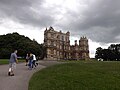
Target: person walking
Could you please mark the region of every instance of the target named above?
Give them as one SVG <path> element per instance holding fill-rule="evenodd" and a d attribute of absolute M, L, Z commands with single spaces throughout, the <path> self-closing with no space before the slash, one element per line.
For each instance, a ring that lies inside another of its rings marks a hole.
<path fill-rule="evenodd" d="M 26 67 L 28 65 L 29 55 L 27 53 L 26 58 Z"/>
<path fill-rule="evenodd" d="M 33 58 L 33 54 L 31 52 L 30 55 L 28 62 L 29 60 L 29 64 L 28 65 L 30 70 L 32 70 L 32 66 Z"/>
<path fill-rule="evenodd" d="M 14 76 L 14 70 L 16 67 L 16 63 L 18 63 L 17 56 L 17 50 L 15 50 L 13 54 L 12 52 L 9 60 L 9 67 L 8 76 Z"/>
<path fill-rule="evenodd" d="M 33 53 L 33 57 L 32 68 L 34 67 L 35 69 L 36 65 L 36 57 Z"/>

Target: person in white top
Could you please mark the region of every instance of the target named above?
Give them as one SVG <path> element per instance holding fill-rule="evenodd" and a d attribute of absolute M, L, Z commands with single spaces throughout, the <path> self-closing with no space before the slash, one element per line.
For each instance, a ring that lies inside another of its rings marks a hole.
<path fill-rule="evenodd" d="M 36 57 L 33 53 L 33 57 L 32 68 L 35 67 L 36 67 Z"/>

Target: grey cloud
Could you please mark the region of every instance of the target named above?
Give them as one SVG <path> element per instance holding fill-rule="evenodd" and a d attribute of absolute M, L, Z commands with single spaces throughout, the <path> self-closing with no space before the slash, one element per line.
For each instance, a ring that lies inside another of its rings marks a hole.
<path fill-rule="evenodd" d="M 20 22 L 22 24 L 26 24 L 35 26 L 40 27 L 48 26 L 53 23 L 54 23 L 54 19 L 51 15 L 51 12 L 49 15 L 46 11 L 46 13 L 42 13 L 45 12 L 46 9 L 42 7 L 42 5 L 44 2 L 44 0 L 0 0 L 0 13 L 3 15 L 0 15 L 0 17 L 3 17 L 4 15 L 4 19 L 6 17 L 11 19 L 17 22 Z M 36 9 L 37 7 L 34 6 L 39 6 L 39 11 L 36 12 L 30 8 Z"/>
<path fill-rule="evenodd" d="M 94 0 L 94 3 L 89 3 L 92 1 L 90 0 L 86 0 L 86 3 L 87 7 L 82 9 L 84 10 L 81 13 L 81 5 L 80 8 L 79 6 L 77 11 L 66 9 L 66 13 L 61 14 L 61 10 L 65 9 L 62 5 L 56 6 L 58 5 L 48 6 L 44 7 L 45 2 L 46 4 L 45 0 L 0 0 L 0 18 L 9 18 L 15 21 L 15 22 L 19 22 L 22 24 L 26 24 L 31 25 L 37 27 L 44 28 L 49 26 L 52 25 L 59 28 L 64 31 L 70 31 L 72 36 L 77 37 L 84 35 L 91 39 L 91 40 L 102 43 L 113 43 L 120 42 L 120 38 L 115 38 L 120 36 L 120 0 Z M 60 19 L 56 17 L 60 14 L 64 16 Z M 81 0 L 77 0 L 79 4 Z"/>
<path fill-rule="evenodd" d="M 60 27 L 64 26 L 64 29 L 67 29 L 68 25 L 70 28 L 72 33 L 76 33 L 76 35 L 85 35 L 87 36 L 94 41 L 102 43 L 113 43 L 120 42 L 120 39 L 116 39 L 116 37 L 120 35 L 120 7 L 119 3 L 120 5 L 120 0 L 97 0 L 92 4 L 88 5 L 88 9 L 85 10 L 81 13 L 82 12 L 78 13 L 80 12 L 75 13 L 75 12 L 68 11 L 68 16 L 66 17 L 70 23 L 66 25 L 62 24 Z"/>

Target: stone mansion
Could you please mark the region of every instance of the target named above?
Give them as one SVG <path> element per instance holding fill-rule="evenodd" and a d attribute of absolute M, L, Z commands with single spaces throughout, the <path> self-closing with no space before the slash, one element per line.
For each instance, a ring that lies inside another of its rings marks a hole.
<path fill-rule="evenodd" d="M 89 59 L 89 50 L 88 39 L 85 37 L 81 37 L 79 41 L 79 44 L 77 44 L 77 40 L 75 40 L 75 44 L 74 45 L 70 45 L 70 33 L 69 31 L 66 33 L 61 32 L 63 31 L 59 31 L 59 32 L 55 30 L 54 29 L 53 27 L 49 27 L 49 29 L 46 28 L 45 32 L 44 30 L 44 45 L 46 48 L 46 55 L 47 53 L 46 58 L 48 60 L 84 60 L 82 59 L 86 60 Z"/>

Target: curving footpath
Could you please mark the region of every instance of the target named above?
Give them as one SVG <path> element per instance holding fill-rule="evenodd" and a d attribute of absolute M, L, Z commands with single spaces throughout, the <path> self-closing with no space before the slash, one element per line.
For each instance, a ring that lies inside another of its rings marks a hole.
<path fill-rule="evenodd" d="M 37 68 L 32 70 L 28 70 L 28 67 L 24 65 L 26 64 L 24 63 L 17 64 L 17 67 L 15 71 L 15 76 L 10 76 L 6 75 L 8 74 L 8 65 L 0 65 L 0 90 L 28 90 L 28 86 L 29 82 L 30 79 L 34 72 L 35 73 L 37 71 L 38 71 L 46 67 L 52 65 L 60 63 L 56 61 L 39 61 L 39 64 Z"/>

